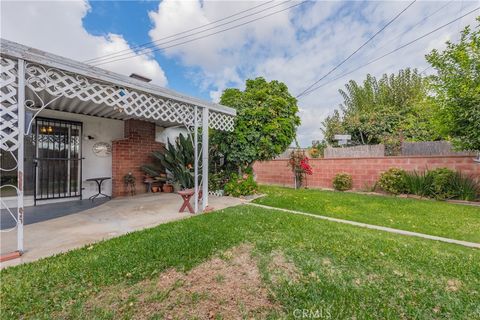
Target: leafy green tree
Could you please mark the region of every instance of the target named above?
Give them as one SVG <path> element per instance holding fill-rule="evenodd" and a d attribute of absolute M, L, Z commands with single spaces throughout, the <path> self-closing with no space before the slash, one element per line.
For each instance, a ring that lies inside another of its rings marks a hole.
<path fill-rule="evenodd" d="M 241 171 L 247 169 L 256 161 L 269 160 L 282 153 L 292 142 L 296 135 L 296 130 L 300 123 L 300 119 L 297 114 L 299 110 L 297 104 L 297 100 L 289 93 L 286 85 L 278 81 L 267 82 L 264 78 L 260 77 L 253 80 L 246 80 L 246 87 L 244 91 L 232 88 L 224 91 L 219 103 L 237 109 L 237 116 L 235 122 L 235 128 L 233 132 L 224 132 L 216 131 L 212 133 L 211 142 L 214 150 L 223 155 L 230 166 Z"/>
<path fill-rule="evenodd" d="M 437 74 L 432 76 L 432 85 L 435 95 L 439 127 L 441 131 L 451 137 L 455 146 L 460 149 L 467 150 L 480 151 L 480 17 L 477 17 L 478 25 L 473 31 L 468 25 L 462 32 L 460 41 L 456 43 L 447 42 L 447 48 L 441 52 L 434 50 L 426 56 L 427 60 L 436 70 Z"/>
<path fill-rule="evenodd" d="M 431 124 L 433 110 L 432 103 L 428 96 L 427 80 L 418 73 L 416 69 L 406 69 L 398 71 L 398 74 L 384 75 L 378 80 L 369 73 L 361 85 L 352 79 L 345 85 L 345 89 L 339 90 L 344 100 L 340 107 L 340 111 L 337 111 L 323 122 L 323 131 L 328 142 L 333 143 L 333 135 L 346 133 L 351 135 L 353 144 L 375 144 L 379 143 L 392 144 L 399 143 L 402 139 L 416 141 L 436 140 L 440 137 Z"/>
<path fill-rule="evenodd" d="M 333 144 L 337 142 L 334 139 L 334 135 L 338 134 L 342 134 L 346 132 L 345 130 L 339 110 L 334 110 L 333 114 L 326 117 L 324 121 L 322 121 L 322 125 L 323 127 L 321 129 L 324 135 L 324 141 Z"/>

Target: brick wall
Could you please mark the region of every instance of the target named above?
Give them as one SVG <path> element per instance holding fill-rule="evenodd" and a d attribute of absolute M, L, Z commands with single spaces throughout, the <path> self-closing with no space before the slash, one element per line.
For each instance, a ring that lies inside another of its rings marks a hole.
<path fill-rule="evenodd" d="M 478 180 L 480 180 L 480 163 L 474 162 L 472 156 L 429 156 L 417 157 L 413 156 L 409 157 L 400 156 L 400 157 L 355 158 L 310 159 L 310 163 L 313 169 L 313 175 L 307 177 L 307 186 L 312 187 L 332 188 L 332 178 L 339 172 L 347 172 L 352 176 L 354 189 L 363 189 L 367 186 L 372 186 L 378 179 L 380 174 L 392 167 L 397 167 L 409 171 L 415 170 L 420 171 L 442 167 L 446 167 L 455 170 L 474 176 Z M 289 166 L 287 166 L 288 160 L 281 159 L 263 162 L 258 162 L 254 164 L 254 169 L 256 176 L 257 182 L 264 184 L 271 184 L 287 186 L 293 186 L 293 175 Z"/>
<path fill-rule="evenodd" d="M 143 181 L 144 172 L 140 168 L 141 165 L 152 162 L 151 153 L 156 150 L 160 150 L 165 146 L 161 143 L 155 142 L 155 124 L 143 121 L 131 119 L 124 122 L 124 139 L 117 140 L 112 142 L 112 195 L 113 197 L 126 195 L 126 189 L 123 181 L 123 177 L 130 172 L 136 177 L 136 190 L 138 194 L 146 191 Z"/>

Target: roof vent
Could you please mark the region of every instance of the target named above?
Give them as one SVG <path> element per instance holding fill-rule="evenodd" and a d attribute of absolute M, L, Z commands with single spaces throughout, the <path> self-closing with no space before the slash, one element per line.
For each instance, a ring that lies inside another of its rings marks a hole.
<path fill-rule="evenodd" d="M 130 76 L 130 77 L 141 81 L 146 82 L 148 83 L 152 81 L 153 80 L 146 77 L 139 75 L 135 73 L 132 73 Z"/>

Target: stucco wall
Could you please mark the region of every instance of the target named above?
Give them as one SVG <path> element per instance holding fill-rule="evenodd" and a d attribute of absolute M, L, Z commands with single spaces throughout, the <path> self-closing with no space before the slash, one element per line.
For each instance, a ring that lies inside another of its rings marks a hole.
<path fill-rule="evenodd" d="M 43 117 L 83 122 L 82 156 L 85 158 L 82 163 L 82 184 L 84 189 L 82 193 L 84 200 L 97 192 L 98 188 L 95 182 L 85 182 L 86 179 L 94 177 L 112 177 L 112 156 L 104 157 L 99 157 L 94 154 L 92 150 L 93 145 L 98 142 L 106 142 L 111 145 L 113 140 L 123 138 L 124 134 L 124 125 L 123 121 L 83 115 L 56 111 L 52 110 L 43 110 L 39 116 Z M 112 180 L 107 180 L 102 185 L 102 191 L 110 196 L 112 193 Z M 89 135 L 95 138 L 92 140 L 85 139 Z"/>
<path fill-rule="evenodd" d="M 156 126 L 155 139 L 155 141 L 161 143 L 166 144 L 168 140 L 173 144 L 176 138 L 181 134 L 183 134 L 186 138 L 188 135 L 188 131 L 183 127 L 175 127 L 165 128 Z"/>

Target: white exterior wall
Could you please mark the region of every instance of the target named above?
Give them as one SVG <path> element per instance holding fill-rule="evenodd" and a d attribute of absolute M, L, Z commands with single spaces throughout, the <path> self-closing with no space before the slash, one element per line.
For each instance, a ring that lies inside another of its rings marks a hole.
<path fill-rule="evenodd" d="M 156 128 L 156 132 L 155 141 L 158 142 L 164 143 L 166 144 L 168 139 L 172 144 L 174 143 L 176 138 L 181 134 L 182 134 L 186 137 L 188 137 L 188 131 L 183 127 L 173 127 L 165 128 L 157 126 Z"/>
<path fill-rule="evenodd" d="M 96 182 L 86 182 L 85 180 L 89 178 L 100 177 L 112 177 L 112 157 L 99 157 L 94 154 L 92 150 L 93 145 L 98 142 L 106 142 L 111 145 L 113 140 L 124 138 L 124 122 L 120 120 L 116 120 L 57 111 L 51 110 L 43 110 L 38 116 L 56 119 L 76 121 L 83 122 L 82 157 L 85 158 L 82 162 L 82 186 L 84 189 L 82 193 L 82 198 L 87 199 L 98 192 L 98 188 Z M 103 181 L 102 188 L 102 192 L 108 195 L 112 194 L 112 180 Z M 89 135 L 96 138 L 93 140 L 84 139 Z M 47 203 L 47 201 L 42 201 L 39 203 Z"/>

